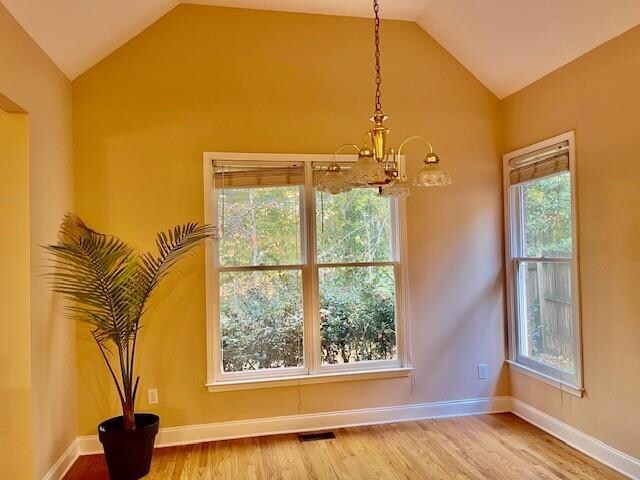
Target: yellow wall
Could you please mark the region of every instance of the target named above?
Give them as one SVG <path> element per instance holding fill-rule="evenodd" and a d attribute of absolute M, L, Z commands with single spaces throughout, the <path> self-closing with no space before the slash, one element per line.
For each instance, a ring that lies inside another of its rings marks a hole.
<path fill-rule="evenodd" d="M 0 4 L 0 93 L 29 114 L 29 163 L 24 165 L 12 164 L 11 168 L 28 169 L 28 184 L 24 185 L 20 176 L 20 188 L 27 188 L 29 212 L 21 211 L 20 221 L 21 229 L 26 223 L 29 233 L 28 243 L 18 243 L 9 250 L 2 249 L 3 258 L 24 258 L 25 247 L 29 257 L 27 265 L 30 269 L 30 281 L 20 288 L 30 301 L 30 353 L 31 399 L 25 402 L 24 406 L 31 404 L 31 419 L 17 412 L 9 411 L 11 421 L 23 428 L 33 425 L 32 443 L 33 461 L 24 463 L 25 467 L 31 470 L 34 478 L 41 478 L 57 460 L 77 434 L 75 401 L 75 329 L 73 324 L 62 317 L 60 300 L 53 296 L 42 274 L 44 270 L 42 252 L 39 245 L 55 241 L 58 224 L 63 214 L 73 208 L 72 194 L 71 84 L 59 70 L 26 33 L 4 7 Z M 3 448 L 0 456 L 9 454 L 12 461 L 20 461 L 15 445 L 9 452 Z M 18 480 L 33 478 L 30 473 L 23 471 L 22 475 L 10 476 Z M 3 158 L 2 180 L 11 179 Z M 12 226 L 3 223 L 3 234 L 14 235 Z M 3 298 L 3 326 L 6 312 Z"/>
<path fill-rule="evenodd" d="M 372 30 L 371 20 L 182 5 L 73 82 L 76 211 L 93 227 L 120 235 L 141 247 L 151 248 L 154 233 L 178 222 L 203 219 L 202 151 L 329 153 L 344 142 L 361 142 L 373 105 Z M 383 22 L 383 99 L 395 143 L 413 133 L 428 134 L 455 180 L 451 189 L 416 190 L 408 202 L 409 265 L 413 355 L 416 368 L 415 389 L 409 379 L 367 381 L 210 394 L 205 388 L 206 369 L 203 253 L 193 256 L 156 299 L 141 336 L 139 366 L 142 377 L 139 409 L 160 413 L 163 427 L 227 420 L 508 394 L 508 378 L 501 374 L 504 351 L 504 333 L 498 100 L 450 55 L 412 22 Z M 93 434 L 99 421 L 119 411 L 105 368 L 85 329 L 80 329 L 78 343 L 79 434 Z M 161 403 L 156 408 L 146 405 L 146 389 L 157 386 Z M 476 364 L 489 364 L 490 380 L 477 381 Z M 421 160 L 418 150 L 410 150 L 409 174 L 415 173 Z"/>
<path fill-rule="evenodd" d="M 506 152 L 572 129 L 576 129 L 579 238 L 582 297 L 583 349 L 586 396 L 578 399 L 516 372 L 511 373 L 512 392 L 514 396 L 635 457 L 640 458 L 638 399 L 640 392 L 640 297 L 639 293 L 640 281 L 640 165 L 638 161 L 640 136 L 640 26 L 569 64 L 503 101 L 504 143 Z"/>
<path fill-rule="evenodd" d="M 0 167 L 2 171 L 0 178 L 0 215 L 4 234 L 0 236 L 0 249 L 3 253 L 3 273 L 0 277 L 0 303 L 2 310 L 3 333 L 0 337 L 0 403 L 2 407 L 0 414 L 0 471 L 9 478 L 31 478 L 32 472 L 31 401 L 31 360 L 30 289 L 29 220 L 29 169 L 28 146 L 28 116 L 23 113 L 8 113 L 0 109 Z M 14 418 L 21 418 L 22 422 L 15 422 Z"/>
<path fill-rule="evenodd" d="M 72 171 L 71 85 L 0 4 L 0 107 L 20 105 L 29 115 L 0 112 L 1 212 L 12 233 L 1 238 L 8 283 L 0 286 L 3 323 L 12 333 L 2 341 L 0 397 L 5 413 L 0 419 L 0 471 L 17 479 L 41 478 L 78 433 L 91 434 L 100 420 L 119 413 L 110 382 L 85 328 L 79 328 L 76 358 L 73 325 L 60 316 L 60 300 L 52 295 L 41 277 L 43 261 L 38 245 L 53 241 L 62 213 L 73 208 L 73 193 L 77 195 L 76 210 L 97 228 L 116 233 L 143 247 L 150 247 L 154 232 L 181 221 L 203 218 L 201 155 L 203 151 L 328 153 L 341 143 L 360 139 L 371 109 L 370 20 L 182 5 L 73 83 L 76 161 Z M 383 22 L 384 103 L 395 142 L 412 133 L 427 133 L 454 176 L 454 186 L 444 190 L 415 190 L 408 202 L 410 297 L 415 386 L 407 378 L 211 394 L 205 388 L 204 256 L 195 254 L 156 298 L 140 343 L 141 410 L 159 412 L 164 426 L 508 394 L 509 378 L 500 372 L 504 355 L 499 144 L 506 152 L 574 128 L 577 134 L 578 190 L 586 398 L 578 399 L 512 371 L 511 392 L 516 397 L 635 457 L 639 457 L 637 402 L 640 359 L 636 352 L 640 335 L 638 287 L 640 225 L 637 148 L 640 131 L 640 27 L 625 34 L 500 102 L 434 41 L 411 22 Z M 159 388 L 160 405 L 146 406 L 146 388 Z M 476 380 L 476 363 L 489 363 L 490 380 Z M 419 167 L 418 151 L 410 150 L 410 175 Z M 79 427 L 74 417 L 79 399 Z"/>

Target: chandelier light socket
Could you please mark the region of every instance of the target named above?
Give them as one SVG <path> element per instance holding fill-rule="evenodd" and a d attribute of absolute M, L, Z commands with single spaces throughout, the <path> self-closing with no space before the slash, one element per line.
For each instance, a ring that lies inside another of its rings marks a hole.
<path fill-rule="evenodd" d="M 367 146 L 369 145 L 364 144 L 361 148 L 358 153 L 358 160 L 368 157 L 373 157 L 373 151 Z"/>
<path fill-rule="evenodd" d="M 440 162 L 439 158 L 435 153 L 431 152 L 429 153 L 428 153 L 424 160 L 424 164 L 436 164 Z"/>

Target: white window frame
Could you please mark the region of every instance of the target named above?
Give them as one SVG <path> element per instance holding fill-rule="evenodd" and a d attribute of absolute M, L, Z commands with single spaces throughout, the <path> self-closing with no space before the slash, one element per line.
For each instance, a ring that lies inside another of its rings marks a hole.
<path fill-rule="evenodd" d="M 205 250 L 205 262 L 207 347 L 207 387 L 213 392 L 267 387 L 406 376 L 412 372 L 407 337 L 408 317 L 406 255 L 406 199 L 391 199 L 391 218 L 394 258 L 387 262 L 342 263 L 322 264 L 316 263 L 315 204 L 313 178 L 313 162 L 327 163 L 333 161 L 333 155 L 319 154 L 283 154 L 216 152 L 205 152 L 203 156 L 204 200 L 204 214 L 206 223 L 217 226 L 217 209 L 214 179 L 214 161 L 239 161 L 303 163 L 305 172 L 304 195 L 301 195 L 301 265 L 252 267 L 248 270 L 266 270 L 301 269 L 303 282 L 304 328 L 304 367 L 266 369 L 254 372 L 223 372 L 221 358 L 219 303 L 219 288 L 218 241 L 207 242 Z M 318 270 L 323 266 L 367 266 L 371 265 L 389 265 L 395 267 L 396 360 L 361 361 L 356 363 L 325 366 L 321 365 Z M 358 157 L 354 155 L 340 155 L 340 161 L 355 161 Z"/>
<path fill-rule="evenodd" d="M 503 157 L 504 214 L 505 228 L 505 259 L 507 283 L 508 345 L 509 357 L 507 362 L 519 372 L 532 376 L 573 395 L 581 397 L 584 391 L 583 382 L 583 375 L 579 269 L 578 222 L 575 141 L 575 133 L 571 131 L 506 154 Z M 521 216 L 521 200 L 518 195 L 514 195 L 510 181 L 510 161 L 514 158 L 529 154 L 563 142 L 569 142 L 569 172 L 571 184 L 572 232 L 572 255 L 571 259 L 543 258 L 528 258 L 521 251 L 523 233 L 517 227 L 522 225 Z M 518 271 L 520 263 L 527 260 L 551 262 L 570 260 L 572 271 L 572 317 L 575 336 L 574 342 L 575 376 L 520 355 L 518 347 L 520 340 L 518 332 L 518 317 L 522 314 L 518 310 Z"/>

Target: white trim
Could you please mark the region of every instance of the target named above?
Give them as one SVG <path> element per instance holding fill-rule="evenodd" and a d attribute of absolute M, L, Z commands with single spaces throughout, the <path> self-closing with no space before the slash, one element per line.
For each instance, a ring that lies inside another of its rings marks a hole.
<path fill-rule="evenodd" d="M 512 413 L 559 439 L 592 458 L 633 479 L 640 480 L 640 461 L 616 449 L 593 437 L 584 433 L 565 423 L 517 399 L 512 398 Z"/>
<path fill-rule="evenodd" d="M 78 447 L 79 443 L 79 439 L 75 438 L 69 446 L 47 473 L 44 475 L 43 480 L 62 480 L 66 474 L 75 462 L 79 455 L 79 451 Z"/>
<path fill-rule="evenodd" d="M 504 396 L 374 408 L 307 414 L 174 427 L 161 428 L 156 441 L 156 448 L 240 438 L 323 430 L 390 423 L 494 413 L 512 413 L 594 459 L 635 480 L 640 480 L 640 459 L 636 459 L 513 397 Z M 77 437 L 42 480 L 61 480 L 78 456 L 102 453 L 102 447 L 96 435 Z"/>
<path fill-rule="evenodd" d="M 354 379 L 379 378 L 373 371 L 385 370 L 384 376 L 390 376 L 389 371 L 411 370 L 408 336 L 408 284 L 407 269 L 402 267 L 407 258 L 406 223 L 406 208 L 404 199 L 391 199 L 391 219 L 394 250 L 394 257 L 392 261 L 330 264 L 318 264 L 315 253 L 315 201 L 312 172 L 312 163 L 333 161 L 335 156 L 324 154 L 303 154 L 204 152 L 203 158 L 204 214 L 205 223 L 217 225 L 217 208 L 213 182 L 214 174 L 214 161 L 261 161 L 273 163 L 292 162 L 303 163 L 305 167 L 304 195 L 301 195 L 301 224 L 302 264 L 279 267 L 236 267 L 220 268 L 217 264 L 217 242 L 206 242 L 206 284 L 207 386 L 211 392 L 219 391 L 267 387 L 305 383 L 317 383 Z M 221 367 L 220 328 L 218 301 L 219 296 L 218 271 L 269 270 L 273 269 L 299 269 L 303 278 L 304 316 L 304 354 L 305 366 L 252 372 L 223 372 Z M 320 341 L 319 296 L 318 269 L 326 266 L 390 266 L 394 267 L 395 287 L 396 345 L 397 355 L 395 359 L 326 366 L 321 365 L 319 347 Z M 344 159 L 355 161 L 358 155 L 339 155 Z M 344 375 L 347 371 L 364 375 L 354 378 Z M 265 383 L 259 385 L 258 379 Z"/>
<path fill-rule="evenodd" d="M 321 430 L 439 418 L 510 412 L 511 397 L 491 397 L 418 404 L 296 415 L 185 426 L 161 428 L 156 441 L 157 448 L 231 439 Z M 96 435 L 78 437 L 79 454 L 84 455 L 102 453 L 102 447 Z"/>
<path fill-rule="evenodd" d="M 327 162 L 331 163 L 334 159 L 334 154 L 296 154 L 274 153 L 252 153 L 230 152 L 204 152 L 204 156 L 205 160 L 236 161 L 242 160 L 257 161 L 282 162 L 282 161 L 291 162 Z M 351 161 L 356 161 L 358 157 L 356 154 L 340 154 L 339 157 Z"/>
<path fill-rule="evenodd" d="M 257 378 L 253 377 L 239 380 L 221 381 L 215 382 L 206 386 L 210 392 L 218 392 L 292 386 L 312 384 L 341 382 L 390 378 L 405 377 L 410 375 L 414 369 L 410 367 L 393 368 L 377 369 L 369 371 L 347 371 L 315 374 L 313 375 L 301 375 L 286 377 Z"/>
<path fill-rule="evenodd" d="M 316 240 L 317 236 L 316 225 L 316 203 L 313 176 L 313 161 L 309 161 L 304 164 L 305 168 L 304 186 L 302 198 L 304 202 L 305 209 L 300 212 L 310 221 L 300 225 L 303 233 L 305 252 L 303 278 L 304 295 L 303 299 L 304 311 L 304 337 L 303 341 L 304 363 L 307 367 L 307 374 L 320 371 L 321 365 L 321 348 L 320 319 L 318 313 L 320 306 Z"/>
<path fill-rule="evenodd" d="M 206 328 L 206 351 L 207 383 L 211 383 L 215 380 L 213 359 L 216 342 L 219 337 L 218 326 L 218 322 L 215 313 L 216 309 L 214 303 L 214 298 L 217 298 L 218 281 L 214 272 L 209 266 L 213 264 L 214 260 L 217 255 L 217 242 L 211 241 L 205 242 L 205 306 Z M 214 173 L 212 161 L 206 154 L 203 157 L 203 186 L 204 208 L 204 222 L 208 223 L 216 217 L 214 206 L 214 199 L 213 190 L 211 186 L 214 180 Z"/>
<path fill-rule="evenodd" d="M 412 320 L 409 305 L 410 292 L 408 246 L 407 210 L 406 197 L 397 199 L 398 228 L 397 234 L 398 249 L 397 268 L 399 272 L 397 281 L 401 287 L 396 292 L 397 318 L 402 318 L 402 331 L 397 327 L 400 334 L 397 338 L 397 346 L 401 361 L 403 365 L 412 366 L 412 353 L 411 330 Z M 404 155 L 399 158 L 404 159 Z"/>
<path fill-rule="evenodd" d="M 537 370 L 511 360 L 505 360 L 514 371 L 534 378 L 546 384 L 582 399 L 584 393 L 584 388 L 566 382 L 547 375 Z"/>
<path fill-rule="evenodd" d="M 521 367 L 523 371 L 539 373 L 537 377 L 555 380 L 556 384 L 561 384 L 571 388 L 573 392 L 566 390 L 574 394 L 578 392 L 581 397 L 584 390 L 582 350 L 581 315 L 581 307 L 579 263 L 578 219 L 575 140 L 575 131 L 570 131 L 554 137 L 503 155 L 503 184 L 505 247 L 505 265 L 507 285 L 507 303 L 508 345 L 509 363 Z M 577 338 L 574 343 L 575 375 L 570 375 L 566 373 L 520 356 L 518 352 L 517 317 L 517 297 L 515 277 L 516 273 L 515 266 L 518 262 L 523 260 L 522 252 L 516 252 L 515 247 L 523 233 L 512 229 L 513 220 L 511 213 L 517 207 L 518 199 L 511 195 L 510 174 L 510 160 L 533 152 L 547 148 L 562 142 L 569 142 L 569 172 L 571 180 L 572 226 L 573 254 L 571 259 L 572 277 L 572 306 L 574 330 Z"/>

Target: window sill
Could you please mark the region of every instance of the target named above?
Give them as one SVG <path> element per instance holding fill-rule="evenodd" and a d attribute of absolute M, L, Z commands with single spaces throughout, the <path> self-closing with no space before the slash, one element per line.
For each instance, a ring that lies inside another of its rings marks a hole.
<path fill-rule="evenodd" d="M 512 360 L 505 360 L 513 370 L 536 379 L 542 382 L 579 398 L 583 397 L 585 390 L 583 387 L 571 384 L 567 382 L 559 380 L 539 372 L 533 369 L 518 363 Z"/>
<path fill-rule="evenodd" d="M 392 368 L 364 371 L 338 372 L 309 375 L 303 375 L 287 377 L 271 378 L 256 378 L 244 380 L 224 381 L 206 384 L 209 392 L 220 392 L 269 388 L 339 382 L 368 380 L 390 378 L 407 377 L 414 371 L 413 367 L 397 367 Z"/>

